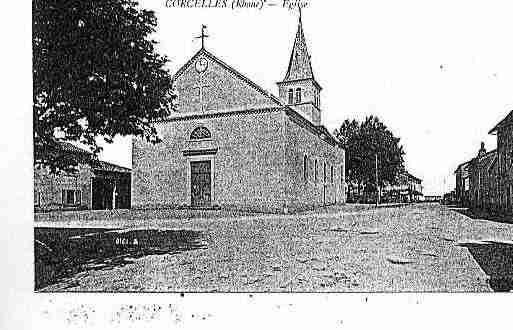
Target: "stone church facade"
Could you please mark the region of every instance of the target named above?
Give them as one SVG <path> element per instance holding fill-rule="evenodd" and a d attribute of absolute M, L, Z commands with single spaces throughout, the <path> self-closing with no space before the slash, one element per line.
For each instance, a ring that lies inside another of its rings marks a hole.
<path fill-rule="evenodd" d="M 178 96 L 178 111 L 164 121 L 155 124 L 162 142 L 154 145 L 137 138 L 133 142 L 133 167 L 132 206 L 136 208 L 185 207 L 207 208 L 211 207 L 268 212 L 292 212 L 345 202 L 345 153 L 342 147 L 321 123 L 320 93 L 321 89 L 314 76 L 300 19 L 288 68 L 284 80 L 278 84 L 279 98 L 272 95 L 202 47 L 173 77 Z"/>

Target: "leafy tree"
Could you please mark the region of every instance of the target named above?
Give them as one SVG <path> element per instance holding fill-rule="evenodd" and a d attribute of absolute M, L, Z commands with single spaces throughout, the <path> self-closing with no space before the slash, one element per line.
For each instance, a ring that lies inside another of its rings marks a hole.
<path fill-rule="evenodd" d="M 348 182 L 357 186 L 359 196 L 361 193 L 360 189 L 367 191 L 376 191 L 376 154 L 378 159 L 378 184 L 381 188 L 386 184 L 396 184 L 400 173 L 404 170 L 404 152 L 403 147 L 400 143 L 400 138 L 394 136 L 392 132 L 375 116 L 369 116 L 361 123 L 356 120 L 345 120 L 342 124 L 339 129 L 335 130 L 334 134 L 343 145 L 346 151 L 346 177 Z"/>
<path fill-rule="evenodd" d="M 160 141 L 152 122 L 166 117 L 172 109 L 175 96 L 172 91 L 171 74 L 164 68 L 169 59 L 156 53 L 155 48 L 156 42 L 149 37 L 155 31 L 157 20 L 154 12 L 139 8 L 135 0 L 101 0 L 95 1 L 73 0 L 33 0 L 33 116 L 34 138 L 34 164 L 49 166 L 52 170 L 65 169 L 74 164 L 72 159 L 64 158 L 53 152 L 60 141 L 75 141 L 87 146 L 96 155 L 101 150 L 96 141 L 99 136 L 111 144 L 115 136 L 141 136 L 154 144 Z"/>

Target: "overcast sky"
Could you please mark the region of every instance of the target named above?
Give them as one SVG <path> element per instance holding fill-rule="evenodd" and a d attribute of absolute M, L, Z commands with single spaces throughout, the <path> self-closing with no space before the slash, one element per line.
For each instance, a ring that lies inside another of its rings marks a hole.
<path fill-rule="evenodd" d="M 407 169 L 413 174 L 423 179 L 426 194 L 439 194 L 454 188 L 453 172 L 459 163 L 468 160 L 476 154 L 481 141 L 486 142 L 488 149 L 495 148 L 495 136 L 488 135 L 488 131 L 513 108 L 513 22 L 510 8 L 502 1 L 453 1 L 373 0 L 333 1 L 311 0 L 308 8 L 303 10 L 303 25 L 316 78 L 323 88 L 322 97 L 323 124 L 332 132 L 346 118 L 362 118 L 374 113 L 399 136 L 405 148 Z M 284 78 L 297 26 L 297 13 L 277 6 L 262 10 L 202 9 L 165 8 L 165 0 L 141 0 L 141 6 L 155 10 L 159 24 L 155 39 L 160 42 L 158 51 L 170 58 L 170 71 L 174 72 L 199 50 L 200 42 L 192 39 L 200 33 L 201 24 L 207 24 L 210 37 L 206 42 L 207 49 L 264 88 L 277 95 L 276 82 Z M 105 147 L 102 159 L 126 166 L 131 167 L 131 147 L 129 139 L 117 139 L 115 145 Z"/>

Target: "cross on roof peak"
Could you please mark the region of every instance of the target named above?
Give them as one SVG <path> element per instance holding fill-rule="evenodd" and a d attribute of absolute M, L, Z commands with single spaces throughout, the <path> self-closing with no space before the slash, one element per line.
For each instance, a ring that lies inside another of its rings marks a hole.
<path fill-rule="evenodd" d="M 209 37 L 210 36 L 206 34 L 205 31 L 207 29 L 207 25 L 203 24 L 202 23 L 201 31 L 201 35 L 195 38 L 197 39 L 201 39 L 201 47 L 203 50 L 204 46 L 205 39 Z"/>

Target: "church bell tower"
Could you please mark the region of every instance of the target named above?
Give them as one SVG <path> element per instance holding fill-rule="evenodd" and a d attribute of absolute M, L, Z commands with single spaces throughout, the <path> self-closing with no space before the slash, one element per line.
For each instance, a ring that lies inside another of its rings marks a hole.
<path fill-rule="evenodd" d="M 311 60 L 307 48 L 306 42 L 303 31 L 301 14 L 300 10 L 299 17 L 298 28 L 295 39 L 287 71 L 284 80 L 277 83 L 279 90 L 279 97 L 282 102 L 293 108 L 307 119 L 311 121 L 314 125 L 321 125 L 320 93 L 322 88 L 315 80 L 311 64 Z"/>

